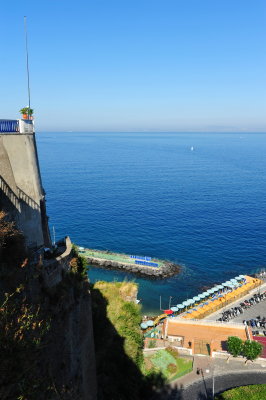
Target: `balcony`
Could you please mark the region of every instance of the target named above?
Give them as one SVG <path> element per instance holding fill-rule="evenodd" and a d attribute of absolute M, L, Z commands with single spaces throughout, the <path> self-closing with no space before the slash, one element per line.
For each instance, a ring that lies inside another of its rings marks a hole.
<path fill-rule="evenodd" d="M 19 133 L 24 134 L 30 134 L 34 133 L 34 125 L 33 120 L 29 120 L 25 119 L 14 120 L 0 119 L 0 135 L 1 133 L 10 134 L 15 134 Z"/>

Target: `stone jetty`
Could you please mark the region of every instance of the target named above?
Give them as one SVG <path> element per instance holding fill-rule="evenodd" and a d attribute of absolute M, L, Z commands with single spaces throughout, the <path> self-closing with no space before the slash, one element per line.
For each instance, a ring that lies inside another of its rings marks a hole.
<path fill-rule="evenodd" d="M 106 269 L 112 269 L 119 270 L 127 272 L 140 276 L 147 277 L 151 279 L 161 279 L 169 277 L 178 274 L 182 268 L 179 265 L 166 261 L 156 259 L 152 259 L 150 264 L 158 265 L 156 267 L 148 265 L 141 265 L 136 263 L 142 260 L 137 260 L 125 254 L 109 252 L 110 251 L 104 251 L 79 248 L 80 254 L 84 256 L 87 260 L 89 264 Z"/>

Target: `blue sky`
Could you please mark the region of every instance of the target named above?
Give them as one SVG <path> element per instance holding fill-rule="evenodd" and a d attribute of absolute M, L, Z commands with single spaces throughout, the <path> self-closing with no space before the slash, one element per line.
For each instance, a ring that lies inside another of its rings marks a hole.
<path fill-rule="evenodd" d="M 15 1 L 1 2 L 0 14 L 1 61 L 0 65 L 2 110 L 0 118 L 17 118 L 19 109 L 27 104 L 27 85 L 26 78 L 23 16 L 27 14 L 29 42 L 32 105 L 35 110 L 36 129 L 42 131 L 266 131 L 266 0 L 200 0 L 120 0 L 77 0 Z"/>

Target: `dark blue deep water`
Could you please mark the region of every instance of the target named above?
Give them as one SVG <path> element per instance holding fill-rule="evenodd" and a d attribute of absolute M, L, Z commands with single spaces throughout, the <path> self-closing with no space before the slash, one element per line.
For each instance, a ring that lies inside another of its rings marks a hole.
<path fill-rule="evenodd" d="M 170 260 L 183 265 L 183 271 L 180 275 L 161 281 L 134 278 L 139 284 L 139 293 L 145 313 L 158 312 L 160 294 L 164 308 L 168 307 L 170 295 L 173 305 L 197 294 L 205 286 L 227 280 L 240 273 L 250 273 L 266 266 L 266 134 L 244 133 L 74 133 L 37 133 L 38 148 L 44 187 L 47 193 L 47 207 L 50 218 L 50 227 L 54 226 L 57 239 L 68 234 L 74 242 L 82 246 L 157 257 Z M 130 275 L 118 272 L 91 268 L 89 275 L 91 280 L 122 280 Z"/>

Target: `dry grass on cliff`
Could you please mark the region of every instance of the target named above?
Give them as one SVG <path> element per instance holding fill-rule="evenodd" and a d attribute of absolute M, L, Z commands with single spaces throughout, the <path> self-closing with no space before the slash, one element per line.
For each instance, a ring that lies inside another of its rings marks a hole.
<path fill-rule="evenodd" d="M 105 293 L 108 299 L 109 298 L 113 298 L 117 296 L 121 297 L 124 301 L 133 301 L 135 300 L 137 296 L 138 288 L 136 284 L 132 282 L 126 282 L 128 281 L 120 282 L 116 282 L 110 283 L 103 281 L 99 281 L 94 285 L 95 289 L 100 289 L 103 294 Z"/>
<path fill-rule="evenodd" d="M 94 284 L 94 289 L 99 290 L 107 302 L 107 316 L 120 336 L 124 338 L 124 348 L 125 352 L 136 364 L 140 365 L 142 362 L 142 353 L 143 339 L 138 325 L 141 323 L 141 317 L 140 306 L 135 303 L 134 301 L 136 297 L 138 289 L 136 284 L 132 282 L 114 282 L 112 283 L 100 281 Z"/>

